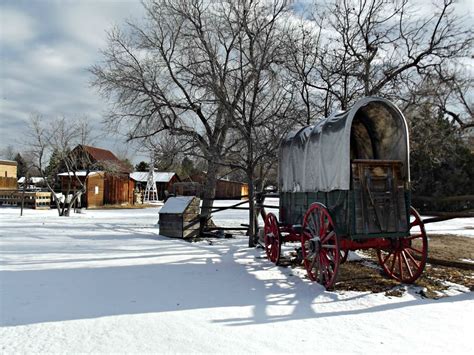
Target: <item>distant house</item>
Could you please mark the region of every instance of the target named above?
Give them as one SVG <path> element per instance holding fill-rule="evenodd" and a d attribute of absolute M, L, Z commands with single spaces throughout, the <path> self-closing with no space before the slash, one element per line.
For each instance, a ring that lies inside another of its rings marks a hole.
<path fill-rule="evenodd" d="M 110 151 L 105 149 L 84 145 L 78 145 L 72 150 L 70 154 L 75 157 L 76 161 L 83 162 L 88 164 L 94 168 L 90 169 L 96 171 L 101 170 L 106 171 L 110 173 L 114 173 L 118 174 L 123 173 L 128 174 L 130 171 L 127 165 L 125 164 L 119 159 Z M 84 170 L 86 169 L 86 166 L 83 166 Z"/>
<path fill-rule="evenodd" d="M 43 177 L 29 177 L 28 180 L 28 184 L 26 188 L 31 189 L 36 189 L 34 188 L 40 189 L 38 188 L 43 188 L 47 185 L 46 184 Z M 18 184 L 20 189 L 22 189 L 25 182 L 25 177 L 20 177 L 18 180 Z"/>
<path fill-rule="evenodd" d="M 0 160 L 0 190 L 17 190 L 17 162 L 10 160 Z"/>
<path fill-rule="evenodd" d="M 100 148 L 82 145 L 79 145 L 70 152 L 76 157 L 77 161 L 86 161 L 91 168 L 87 176 L 87 170 L 76 171 L 75 173 L 81 182 L 85 183 L 87 192 L 81 198 L 81 205 L 84 207 L 99 207 L 104 205 L 133 204 L 133 183 L 130 183 L 128 167 L 119 160 L 111 151 Z M 79 188 L 79 183 L 70 177 L 74 175 L 74 172 L 64 172 L 59 174 L 61 181 L 61 192 L 65 194 L 72 189 Z"/>
<path fill-rule="evenodd" d="M 34 208 L 38 209 L 50 207 L 50 199 L 51 195 L 49 192 L 27 191 L 25 192 L 18 189 L 18 182 L 24 182 L 25 178 L 20 178 L 17 182 L 17 162 L 8 160 L 0 160 L 0 205 L 17 206 L 23 204 L 25 208 Z M 30 184 L 32 180 L 39 178 L 30 178 Z"/>
<path fill-rule="evenodd" d="M 172 192 L 173 186 L 176 183 L 180 181 L 180 180 L 177 174 L 173 172 L 160 172 L 154 171 L 154 179 L 156 183 L 158 195 L 159 200 L 165 200 L 165 191 Z M 149 172 L 130 172 L 130 178 L 134 183 L 136 188 L 141 191 L 145 190 L 148 180 Z"/>
<path fill-rule="evenodd" d="M 248 184 L 246 183 L 228 180 L 226 179 L 218 179 L 216 187 L 215 199 L 240 199 L 248 195 Z M 203 174 L 190 176 L 193 182 L 197 182 L 202 185 L 204 184 L 206 177 L 205 173 Z"/>

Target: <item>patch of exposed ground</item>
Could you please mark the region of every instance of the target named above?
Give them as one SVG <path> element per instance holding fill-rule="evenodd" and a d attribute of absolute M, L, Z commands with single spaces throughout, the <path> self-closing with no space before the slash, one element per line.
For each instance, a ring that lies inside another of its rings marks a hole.
<path fill-rule="evenodd" d="M 429 235 L 428 262 L 422 275 L 413 285 L 423 288 L 422 296 L 432 298 L 438 298 L 442 296 L 442 292 L 448 289 L 446 282 L 462 285 L 474 292 L 474 264 L 462 260 L 474 260 L 474 238 L 470 238 L 448 235 Z M 400 293 L 398 282 L 384 276 L 378 263 L 375 251 L 366 251 L 359 253 L 366 260 L 347 262 L 341 265 L 336 289 L 341 290 L 367 291 L 374 292 L 384 292 L 388 295 L 395 296 Z"/>
<path fill-rule="evenodd" d="M 474 264 L 467 261 L 474 260 L 474 238 L 446 235 L 429 235 L 428 262 L 422 275 L 414 284 L 422 289 L 421 296 L 431 298 L 438 298 L 443 296 L 443 292 L 449 288 L 448 283 L 459 284 L 474 292 Z M 364 251 L 357 254 L 362 256 L 362 260 L 351 261 L 341 264 L 335 289 L 337 291 L 351 291 L 372 292 L 376 293 L 383 292 L 388 296 L 401 296 L 404 290 L 396 280 L 391 279 L 384 275 L 378 264 L 376 252 L 372 250 Z M 287 261 L 282 266 L 289 265 Z"/>

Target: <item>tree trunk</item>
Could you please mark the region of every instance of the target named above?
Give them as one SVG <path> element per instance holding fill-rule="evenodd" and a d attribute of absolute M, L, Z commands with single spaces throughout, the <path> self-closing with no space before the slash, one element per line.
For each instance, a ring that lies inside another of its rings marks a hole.
<path fill-rule="evenodd" d="M 257 222 L 257 216 L 255 210 L 255 190 L 253 178 L 253 174 L 251 172 L 247 172 L 247 177 L 249 190 L 248 195 L 249 193 L 249 223 L 248 236 L 249 240 L 248 245 L 250 247 L 256 247 L 255 239 L 257 227 L 256 228 Z"/>
<path fill-rule="evenodd" d="M 208 161 L 207 174 L 206 179 L 203 185 L 202 197 L 203 201 L 201 210 L 200 221 L 200 235 L 202 234 L 209 218 L 210 218 L 214 200 L 215 198 L 216 186 L 217 182 L 218 164 L 211 160 Z"/>
<path fill-rule="evenodd" d="M 20 216 L 23 216 L 24 204 L 25 198 L 26 186 L 28 182 L 29 178 L 28 173 L 25 175 L 25 179 L 23 185 L 22 194 L 21 207 L 21 211 Z"/>

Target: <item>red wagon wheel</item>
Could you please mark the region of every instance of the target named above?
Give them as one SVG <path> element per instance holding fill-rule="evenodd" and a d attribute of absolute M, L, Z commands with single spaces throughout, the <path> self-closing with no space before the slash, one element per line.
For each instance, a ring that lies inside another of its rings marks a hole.
<path fill-rule="evenodd" d="M 272 213 L 268 213 L 265 219 L 264 230 L 264 238 L 266 255 L 270 261 L 278 265 L 279 260 L 281 251 L 281 237 L 276 216 Z"/>
<path fill-rule="evenodd" d="M 422 273 L 426 263 L 428 251 L 428 243 L 424 225 L 417 211 L 411 206 L 410 213 L 410 236 L 393 240 L 392 247 L 386 250 L 376 250 L 380 264 L 387 275 L 403 283 L 413 283 Z"/>
<path fill-rule="evenodd" d="M 349 254 L 349 250 L 345 249 L 340 249 L 340 264 L 342 264 L 346 262 Z"/>
<path fill-rule="evenodd" d="M 302 252 L 304 264 L 310 279 L 323 285 L 328 289 L 332 288 L 336 280 L 340 261 L 340 254 L 339 243 L 331 216 L 330 216 L 326 207 L 319 203 L 313 203 L 309 208 L 304 217 L 301 236 Z"/>

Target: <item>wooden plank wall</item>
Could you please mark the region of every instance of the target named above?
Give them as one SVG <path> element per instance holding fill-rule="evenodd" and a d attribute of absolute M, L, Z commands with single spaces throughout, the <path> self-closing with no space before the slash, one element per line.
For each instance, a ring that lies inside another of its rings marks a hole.
<path fill-rule="evenodd" d="M 184 213 L 167 213 L 159 214 L 160 235 L 176 238 L 190 238 L 198 236 L 199 232 L 200 199 L 195 197 L 190 203 L 185 210 Z"/>
<path fill-rule="evenodd" d="M 234 198 L 232 199 L 238 198 L 242 196 L 243 186 L 247 186 L 247 195 L 248 193 L 248 185 L 238 182 L 222 180 L 218 180 L 216 188 L 216 196 L 214 196 L 218 199 L 225 199 Z"/>
<path fill-rule="evenodd" d="M 110 174 L 106 174 L 104 185 L 104 204 L 125 204 L 129 203 L 130 199 L 129 195 L 129 178 L 128 174 L 114 175 Z"/>
<path fill-rule="evenodd" d="M 0 177 L 17 178 L 17 167 L 16 163 L 12 162 L 10 163 L 0 163 Z"/>
<path fill-rule="evenodd" d="M 0 177 L 0 189 L 2 190 L 17 189 L 18 185 L 17 184 L 17 178 L 15 177 Z"/>
<path fill-rule="evenodd" d="M 86 202 L 86 207 L 99 207 L 104 205 L 104 174 L 95 174 L 88 177 L 87 185 Z M 97 186 L 98 192 L 96 189 Z"/>

